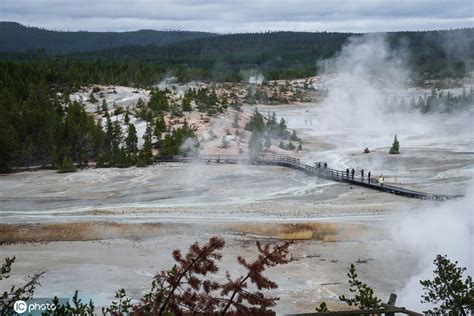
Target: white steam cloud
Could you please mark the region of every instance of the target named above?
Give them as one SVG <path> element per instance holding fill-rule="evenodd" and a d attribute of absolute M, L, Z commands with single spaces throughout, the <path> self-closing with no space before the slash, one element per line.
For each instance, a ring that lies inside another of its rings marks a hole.
<path fill-rule="evenodd" d="M 397 108 L 386 106 L 386 100 L 391 100 L 394 96 L 406 98 L 407 103 L 412 96 L 416 98 L 432 92 L 429 90 L 411 87 L 410 70 L 407 50 L 403 47 L 396 49 L 391 48 L 383 34 L 370 34 L 362 36 L 351 38 L 336 57 L 322 64 L 324 71 L 322 85 L 328 88 L 327 96 L 317 110 L 319 120 L 315 130 L 318 134 L 334 132 L 334 130 L 345 131 L 358 136 L 364 142 L 369 138 L 372 146 L 379 146 L 386 145 L 397 132 L 401 137 L 432 133 L 443 135 L 461 131 L 472 133 L 472 120 L 474 116 L 472 112 L 460 116 L 423 115 L 416 111 L 409 111 L 407 107 Z M 454 120 L 458 131 L 453 131 L 449 122 Z M 365 145 L 361 141 L 357 146 Z"/>
<path fill-rule="evenodd" d="M 356 129 L 360 131 L 387 130 L 386 111 L 383 106 L 387 95 L 387 88 L 392 90 L 404 88 L 410 76 L 405 63 L 406 58 L 405 51 L 391 51 L 383 35 L 366 35 L 358 37 L 351 38 L 335 59 L 324 62 L 323 66 L 329 78 L 325 83 L 328 87 L 328 94 L 323 103 L 324 111 L 331 115 L 324 115 L 320 123 L 322 128 L 327 130 L 340 129 Z M 392 131 L 397 128 L 389 124 Z"/>
<path fill-rule="evenodd" d="M 423 291 L 418 280 L 432 279 L 435 267 L 433 261 L 438 254 L 445 255 L 452 261 L 458 261 L 460 266 L 468 268 L 464 277 L 472 275 L 473 269 L 474 211 L 474 182 L 467 189 L 466 197 L 460 200 L 446 202 L 436 207 L 430 207 L 414 212 L 405 212 L 399 216 L 392 232 L 392 237 L 397 247 L 404 251 L 416 254 L 418 264 L 411 279 L 405 285 L 399 294 L 399 305 L 418 310 L 427 310 L 429 306 L 420 302 Z"/>
<path fill-rule="evenodd" d="M 251 84 L 257 84 L 259 85 L 263 83 L 264 79 L 265 79 L 263 75 L 259 73 L 260 74 L 255 75 L 251 75 L 249 78 L 248 83 Z"/>

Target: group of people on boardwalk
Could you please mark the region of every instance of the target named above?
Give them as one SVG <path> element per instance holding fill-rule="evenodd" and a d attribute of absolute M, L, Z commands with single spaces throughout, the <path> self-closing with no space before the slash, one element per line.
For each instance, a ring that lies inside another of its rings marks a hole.
<path fill-rule="evenodd" d="M 352 180 L 355 180 L 355 174 L 356 172 L 354 168 L 353 167 L 350 171 L 348 167 L 346 170 L 346 178 L 349 179 L 349 173 L 350 175 Z M 365 178 L 365 173 L 364 169 L 361 169 L 360 174 L 361 181 L 364 182 Z M 370 183 L 371 179 L 371 172 L 370 170 L 367 174 L 367 182 Z"/>
<path fill-rule="evenodd" d="M 321 162 L 319 162 L 316 164 L 318 168 L 321 168 Z M 326 162 L 324 162 L 324 167 L 326 170 L 328 166 Z"/>
<path fill-rule="evenodd" d="M 354 168 L 350 169 L 346 167 L 345 176 L 348 179 L 355 180 L 355 174 L 356 172 Z M 380 186 L 383 188 L 385 179 L 384 178 L 381 174 L 377 181 Z M 360 178 L 361 182 L 365 182 L 365 173 L 364 169 L 360 169 Z M 367 183 L 371 184 L 371 172 L 370 170 L 367 174 Z M 316 164 L 318 168 L 322 168 L 321 162 L 319 162 Z M 325 170 L 326 168 L 327 170 L 328 166 L 326 162 L 324 162 L 323 166 Z"/>
<path fill-rule="evenodd" d="M 350 171 L 348 167 L 346 170 L 346 178 L 349 179 L 349 173 L 352 180 L 355 180 L 355 174 L 356 172 L 354 168 L 353 167 Z M 383 187 L 385 178 L 381 174 L 377 181 L 380 186 Z M 361 182 L 364 182 L 365 180 L 365 173 L 364 169 L 361 169 L 360 172 L 360 178 Z M 371 184 L 371 172 L 370 170 L 367 174 L 367 183 Z"/>

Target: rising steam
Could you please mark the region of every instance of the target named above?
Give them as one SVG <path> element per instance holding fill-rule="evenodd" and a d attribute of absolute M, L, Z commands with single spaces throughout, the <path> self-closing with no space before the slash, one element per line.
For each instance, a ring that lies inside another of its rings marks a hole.
<path fill-rule="evenodd" d="M 474 183 L 471 183 L 468 188 L 466 197 L 460 200 L 447 202 L 436 207 L 429 207 L 413 212 L 405 212 L 398 217 L 393 229 L 392 234 L 395 243 L 403 252 L 407 251 L 416 255 L 418 264 L 412 277 L 400 292 L 400 305 L 419 310 L 427 310 L 429 306 L 419 303 L 423 292 L 419 280 L 432 279 L 432 272 L 434 268 L 433 261 L 438 254 L 447 255 L 453 261 L 459 261 L 459 265 L 467 268 L 467 274 L 472 276 L 473 268 L 473 254 L 474 226 L 473 222 L 474 214 Z"/>
<path fill-rule="evenodd" d="M 315 128 L 317 133 L 329 133 L 335 130 L 346 131 L 356 135 L 360 138 L 371 139 L 374 146 L 385 144 L 390 141 L 394 134 L 399 134 L 402 139 L 407 135 L 412 134 L 440 133 L 453 132 L 447 128 L 450 123 L 439 125 L 439 116 L 423 115 L 415 111 L 409 111 L 407 107 L 394 108 L 386 106 L 386 101 L 394 97 L 417 97 L 431 94 L 430 90 L 411 87 L 411 74 L 408 51 L 403 47 L 396 49 L 391 48 L 384 35 L 380 34 L 369 34 L 362 36 L 351 38 L 336 57 L 321 64 L 324 73 L 321 85 L 328 89 L 328 94 L 317 111 L 319 121 Z M 448 116 L 441 119 L 443 121 L 455 121 L 455 125 L 465 131 L 467 127 L 472 134 L 471 121 L 465 120 L 466 116 Z M 473 119 L 472 111 L 466 114 L 468 118 Z"/>

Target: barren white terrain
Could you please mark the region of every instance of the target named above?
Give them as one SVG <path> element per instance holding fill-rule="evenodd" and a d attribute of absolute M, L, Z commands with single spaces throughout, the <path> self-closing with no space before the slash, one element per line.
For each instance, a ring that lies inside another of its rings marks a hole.
<path fill-rule="evenodd" d="M 415 230 L 425 227 L 428 232 L 433 228 L 423 216 L 416 218 L 415 214 L 442 209 L 472 215 L 472 207 L 465 198 L 457 201 L 437 202 L 412 199 L 306 176 L 298 171 L 269 166 L 162 163 L 145 168 L 109 169 L 88 168 L 72 174 L 59 174 L 53 171 L 24 172 L 0 176 L 0 223 L 15 225 L 17 239 L 23 236 L 22 225 L 29 224 L 47 225 L 41 233 L 48 237 L 48 224 L 61 224 L 65 228 L 61 232 L 67 241 L 61 240 L 51 231 L 51 241 L 15 243 L 14 239 L 0 246 L 1 256 L 16 256 L 18 261 L 10 282 L 21 282 L 30 272 L 46 270 L 38 296 L 66 296 L 77 288 L 83 298 L 92 298 L 100 305 L 109 304 L 116 289 L 123 287 L 135 298 L 148 289 L 154 273 L 172 266 L 171 251 L 176 248 L 185 249 L 194 241 L 202 242 L 216 234 L 225 238 L 222 278 L 226 269 L 237 274 L 241 270 L 236 261 L 238 255 L 255 256 L 255 240 L 278 241 L 286 237 L 278 233 L 278 227 L 286 223 L 319 225 L 330 232 L 296 241 L 290 248 L 293 261 L 269 270 L 268 275 L 279 283 L 279 287 L 274 294 L 281 297 L 276 309 L 279 313 L 312 311 L 321 301 L 326 300 L 330 306 L 339 306 L 337 295 L 347 292 L 346 269 L 352 263 L 356 263 L 362 279 L 373 287 L 384 300 L 391 293 L 404 293 L 406 284 L 425 268 L 426 254 L 420 255 L 415 246 L 410 248 L 398 233 L 409 225 Z M 309 163 L 320 161 L 339 169 L 353 168 L 371 171 L 374 178 L 383 173 L 387 182 L 414 189 L 435 193 L 471 195 L 474 164 L 473 113 L 423 115 L 416 113 L 377 114 L 365 117 L 348 112 L 344 102 L 329 102 L 273 106 L 258 106 L 259 112 L 275 111 L 278 117 L 285 117 L 290 129 L 295 129 L 302 139 L 303 151 L 297 152 L 280 150 L 275 143 L 270 154 L 286 154 L 299 157 Z M 233 109 L 213 119 L 197 132 L 203 137 L 209 127 L 221 136 L 232 123 Z M 219 148 L 219 141 L 203 139 L 201 151 L 205 153 L 237 153 L 237 144 L 225 150 Z M 127 106 L 126 100 L 138 100 L 136 95 L 146 96 L 145 92 L 134 93 L 131 89 L 119 88 L 115 103 Z M 401 145 L 401 155 L 388 155 L 388 149 L 396 132 Z M 454 253 L 473 253 L 469 244 L 462 244 Z M 241 115 L 243 122 L 255 106 L 245 106 Z M 74 230 L 72 223 L 82 223 L 82 231 Z M 414 217 L 414 222 L 408 224 L 402 219 Z M 110 227 L 106 223 L 120 223 L 120 227 Z M 464 263 L 472 272 L 472 261 Z M 362 153 L 365 146 L 371 150 L 369 154 Z M 248 138 L 238 146 L 246 147 Z M 417 244 L 416 236 L 411 245 Z"/>

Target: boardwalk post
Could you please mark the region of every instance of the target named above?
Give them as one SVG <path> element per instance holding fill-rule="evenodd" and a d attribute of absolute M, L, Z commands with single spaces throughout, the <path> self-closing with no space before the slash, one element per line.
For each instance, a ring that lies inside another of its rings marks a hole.
<path fill-rule="evenodd" d="M 397 299 L 397 295 L 393 293 L 391 293 L 389 299 L 387 303 L 387 305 L 391 306 L 395 306 L 396 301 Z M 395 313 L 391 312 L 392 313 L 385 313 L 386 316 L 395 316 Z"/>

